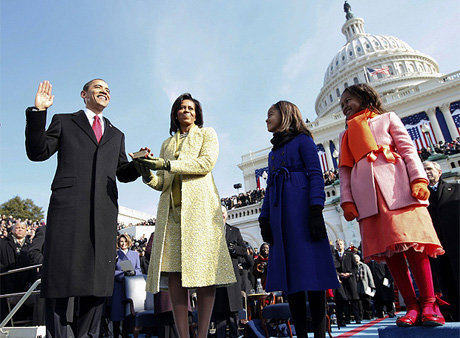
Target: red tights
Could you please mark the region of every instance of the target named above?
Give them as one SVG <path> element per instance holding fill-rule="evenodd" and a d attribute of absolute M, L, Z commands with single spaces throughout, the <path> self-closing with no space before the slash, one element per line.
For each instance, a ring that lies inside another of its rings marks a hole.
<path fill-rule="evenodd" d="M 417 299 L 409 272 L 408 266 L 406 262 L 406 257 L 420 293 L 420 300 L 423 302 L 434 300 L 435 295 L 433 285 L 430 262 L 428 257 L 425 253 L 415 251 L 412 247 L 410 249 L 404 252 L 396 253 L 392 256 L 386 258 L 386 262 L 394 279 L 397 286 L 407 306 L 417 304 Z"/>

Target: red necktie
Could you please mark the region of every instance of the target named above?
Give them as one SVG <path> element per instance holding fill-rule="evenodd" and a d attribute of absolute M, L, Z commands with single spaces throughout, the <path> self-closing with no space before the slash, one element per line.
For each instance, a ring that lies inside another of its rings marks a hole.
<path fill-rule="evenodd" d="M 102 139 L 102 128 L 99 116 L 95 115 L 93 123 L 92 128 L 95 134 L 96 138 L 99 144 L 101 137 Z"/>

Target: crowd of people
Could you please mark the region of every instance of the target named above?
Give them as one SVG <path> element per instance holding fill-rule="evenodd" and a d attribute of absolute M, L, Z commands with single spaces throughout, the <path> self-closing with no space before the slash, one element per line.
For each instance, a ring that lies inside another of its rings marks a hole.
<path fill-rule="evenodd" d="M 427 160 L 431 155 L 435 154 L 448 155 L 452 155 L 460 153 L 460 137 L 457 137 L 456 139 L 450 142 L 445 142 L 441 140 L 432 147 L 427 148 L 423 147 L 418 151 L 419 158 L 423 161 Z"/>
<path fill-rule="evenodd" d="M 125 224 L 126 223 L 117 222 L 117 230 L 119 231 L 126 228 L 138 226 L 154 226 L 155 224 L 155 219 L 148 219 L 148 220 L 136 223 L 135 224 L 131 223 Z"/>
<path fill-rule="evenodd" d="M 328 170 L 323 173 L 324 180 L 325 186 L 333 184 L 335 181 L 339 180 L 339 174 L 337 169 L 332 169 Z"/>
<path fill-rule="evenodd" d="M 265 195 L 265 189 L 263 188 L 258 189 L 250 190 L 246 192 L 231 196 L 232 197 L 221 198 L 221 204 L 225 206 L 229 210 L 245 206 L 254 204 L 262 201 Z"/>
<path fill-rule="evenodd" d="M 12 230 L 13 226 L 16 222 L 22 222 L 21 219 L 17 219 L 13 216 L 1 215 L 0 228 L 0 239 L 8 237 Z M 26 219 L 23 221 L 27 227 L 27 237 L 31 239 L 35 236 L 35 232 L 38 227 L 45 225 L 45 221 L 33 220 Z"/>

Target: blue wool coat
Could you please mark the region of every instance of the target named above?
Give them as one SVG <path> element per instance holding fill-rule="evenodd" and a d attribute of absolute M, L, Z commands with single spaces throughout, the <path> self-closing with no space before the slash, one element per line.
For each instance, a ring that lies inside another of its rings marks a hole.
<path fill-rule="evenodd" d="M 124 273 L 121 267 L 119 262 L 122 261 L 128 260 L 131 262 L 135 272 L 137 276 L 138 275 L 142 274 L 140 267 L 140 261 L 138 252 L 132 250 L 128 250 L 126 256 L 121 249 L 117 249 L 117 255 L 118 259 L 115 268 L 115 279 L 113 293 L 112 297 L 111 314 L 111 321 L 120 321 L 124 319 L 125 315 L 125 307 L 123 304 L 123 300 L 126 298 L 125 293 Z"/>
<path fill-rule="evenodd" d="M 311 241 L 308 225 L 309 205 L 324 205 L 325 198 L 323 177 L 315 144 L 312 138 L 304 134 L 300 134 L 279 148 L 270 152 L 268 160 L 268 178 L 266 192 L 260 217 L 269 217 L 274 243 L 270 248 L 266 291 L 284 291 L 291 293 L 307 290 L 316 290 L 335 289 L 339 287 L 336 271 L 334 267 L 328 238 L 317 241 Z"/>

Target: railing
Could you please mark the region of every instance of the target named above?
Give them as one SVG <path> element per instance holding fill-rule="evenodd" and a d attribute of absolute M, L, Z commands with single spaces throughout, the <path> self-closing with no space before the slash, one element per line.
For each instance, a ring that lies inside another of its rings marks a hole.
<path fill-rule="evenodd" d="M 32 285 L 26 292 L 21 292 L 8 294 L 0 295 L 0 299 L 3 298 L 7 298 L 17 296 L 22 296 L 22 297 L 10 312 L 0 324 L 0 333 L 4 334 L 3 330 L 2 330 L 5 326 L 19 309 L 32 294 L 38 294 L 41 292 L 35 290 L 41 282 L 41 279 L 37 279 Z M 19 272 L 40 268 L 43 264 L 38 264 L 30 266 L 7 271 L 7 272 L 0 273 L 0 277 L 3 276 Z"/>
<path fill-rule="evenodd" d="M 259 157 L 261 157 L 267 155 L 271 151 L 271 147 L 267 147 L 267 148 L 262 149 L 255 152 L 249 152 L 248 154 L 242 155 L 242 163 L 252 160 L 254 160 Z"/>
<path fill-rule="evenodd" d="M 260 201 L 253 204 L 228 210 L 228 217 L 229 221 L 235 220 L 241 218 L 259 214 L 262 205 L 262 201 Z"/>

